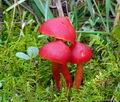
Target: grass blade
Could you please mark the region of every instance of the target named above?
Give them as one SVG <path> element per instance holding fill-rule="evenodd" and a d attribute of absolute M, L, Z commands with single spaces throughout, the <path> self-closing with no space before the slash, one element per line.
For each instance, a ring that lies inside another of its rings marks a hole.
<path fill-rule="evenodd" d="M 95 15 L 94 14 L 94 10 L 91 0 L 86 0 L 88 7 L 88 9 L 92 17 L 92 19 Z"/>
<path fill-rule="evenodd" d="M 107 30 L 107 28 L 103 18 L 98 6 L 95 0 L 93 0 L 95 6 L 97 10 L 97 12 L 98 12 L 102 22 L 104 27 L 105 27 L 106 32 Z"/>
<path fill-rule="evenodd" d="M 45 9 L 45 22 L 48 18 L 48 6 L 49 2 L 50 1 L 46 0 Z"/>
<path fill-rule="evenodd" d="M 7 12 L 14 8 L 18 5 L 24 2 L 25 2 L 25 0 L 21 0 L 17 2 L 11 6 L 6 9 L 3 13 Z"/>
<path fill-rule="evenodd" d="M 36 16 L 38 17 L 39 23 L 42 22 L 41 16 L 43 16 L 39 9 L 38 8 L 33 0 L 30 0 L 30 4 L 32 7 L 33 11 L 34 11 Z"/>
<path fill-rule="evenodd" d="M 35 3 L 39 10 L 42 14 L 45 18 L 45 7 L 42 1 L 40 0 L 34 0 Z M 53 16 L 49 8 L 48 9 L 48 17 L 46 18 L 53 18 Z M 46 3 L 46 5 L 47 5 L 47 4 Z"/>
<path fill-rule="evenodd" d="M 109 33 L 109 15 L 111 3 L 111 0 L 106 0 L 106 6 L 105 4 L 106 10 L 106 17 L 107 29 Z"/>
<path fill-rule="evenodd" d="M 2 6 L 2 0 L 0 0 L 0 9 Z"/>

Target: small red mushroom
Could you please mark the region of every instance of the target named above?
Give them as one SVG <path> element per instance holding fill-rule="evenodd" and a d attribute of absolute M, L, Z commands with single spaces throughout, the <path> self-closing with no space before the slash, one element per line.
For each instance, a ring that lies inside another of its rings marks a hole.
<path fill-rule="evenodd" d="M 91 59 L 92 55 L 93 55 L 92 51 L 90 47 L 82 43 L 77 42 L 72 46 L 71 47 L 71 52 L 72 50 L 71 54 L 72 52 L 71 58 L 71 62 L 75 64 L 77 64 L 77 66 L 74 78 L 74 84 L 77 89 L 79 89 L 81 84 L 81 82 L 83 78 L 83 64 Z"/>
<path fill-rule="evenodd" d="M 69 62 L 71 57 L 71 52 L 70 48 L 61 41 L 53 41 L 55 42 L 51 42 L 42 47 L 39 51 L 39 54 L 42 58 L 47 59 L 51 61 L 52 61 L 52 67 L 53 77 L 55 81 L 56 85 L 56 90 L 59 91 L 60 87 L 60 77 L 59 73 L 60 75 L 60 70 L 62 70 L 62 73 L 65 78 L 66 82 L 67 82 L 67 86 L 73 86 L 71 85 L 72 83 L 72 82 L 68 68 L 66 67 L 62 69 L 61 68 L 60 66 L 59 68 L 59 64 L 63 65 L 63 66 L 67 64 L 68 60 Z"/>

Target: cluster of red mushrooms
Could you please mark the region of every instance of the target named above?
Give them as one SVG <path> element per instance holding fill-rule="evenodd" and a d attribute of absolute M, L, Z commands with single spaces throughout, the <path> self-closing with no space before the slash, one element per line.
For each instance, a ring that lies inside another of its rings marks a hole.
<path fill-rule="evenodd" d="M 76 34 L 75 30 L 72 25 L 68 17 L 60 17 L 56 18 L 53 18 L 48 20 L 41 25 L 40 26 L 38 31 L 41 33 L 55 38 L 55 40 L 54 41 L 47 44 L 41 48 L 40 47 L 39 54 L 40 56 L 45 59 L 52 61 L 52 68 L 53 78 L 55 82 L 56 86 L 56 90 L 59 91 L 60 89 L 60 73 L 63 75 L 66 82 L 66 84 L 69 89 L 73 86 L 78 89 L 80 88 L 81 82 L 83 78 L 83 67 L 84 63 L 90 60 L 92 56 L 92 51 L 90 47 L 82 43 L 76 41 Z M 71 76 L 67 65 L 68 63 L 77 64 L 77 66 L 74 78 L 74 84 L 71 78 Z M 66 42 L 70 42 L 71 44 L 71 46 L 68 46 Z"/>

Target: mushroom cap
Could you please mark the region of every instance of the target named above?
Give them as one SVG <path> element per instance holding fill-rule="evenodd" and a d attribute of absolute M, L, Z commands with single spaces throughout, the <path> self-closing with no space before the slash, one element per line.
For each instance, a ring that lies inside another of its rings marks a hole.
<path fill-rule="evenodd" d="M 75 45 L 74 45 L 70 48 L 71 50 L 71 54 L 72 52 L 71 57 L 71 62 L 77 64 L 81 62 L 86 62 L 90 60 L 93 54 L 92 51 L 92 49 L 88 46 L 82 43 L 78 42 L 76 42 Z"/>
<path fill-rule="evenodd" d="M 65 41 L 70 41 L 68 42 L 74 43 L 76 38 L 76 34 L 75 30 L 72 25 L 68 17 L 60 17 L 56 18 L 53 18 L 48 20 L 40 26 L 38 31 L 41 33 L 45 34 L 46 35 L 54 37 L 58 39 L 61 39 Z"/>
<path fill-rule="evenodd" d="M 71 56 L 71 52 L 70 48 L 61 41 L 53 41 L 55 42 L 51 42 L 42 47 L 39 51 L 39 55 L 43 58 L 51 61 L 54 62 L 61 64 L 65 64 L 69 61 L 70 61 Z"/>

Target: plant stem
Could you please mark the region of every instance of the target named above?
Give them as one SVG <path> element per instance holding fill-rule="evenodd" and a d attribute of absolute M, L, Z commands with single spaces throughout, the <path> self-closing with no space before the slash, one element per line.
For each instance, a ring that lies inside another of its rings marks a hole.
<path fill-rule="evenodd" d="M 67 64 L 63 65 L 61 65 L 60 69 L 61 67 L 61 73 L 62 73 L 64 77 L 68 88 L 71 88 L 73 84 L 70 74 Z"/>
<path fill-rule="evenodd" d="M 58 63 L 52 62 L 52 67 L 53 79 L 55 80 L 56 88 L 57 93 L 60 89 L 60 75 L 59 64 Z"/>
<path fill-rule="evenodd" d="M 83 63 L 79 63 L 77 66 L 74 78 L 74 86 L 78 89 L 79 89 L 83 78 Z"/>
<path fill-rule="evenodd" d="M 56 5 L 58 12 L 60 17 L 64 17 L 64 13 L 62 7 L 61 0 L 53 0 L 53 1 Z"/>

